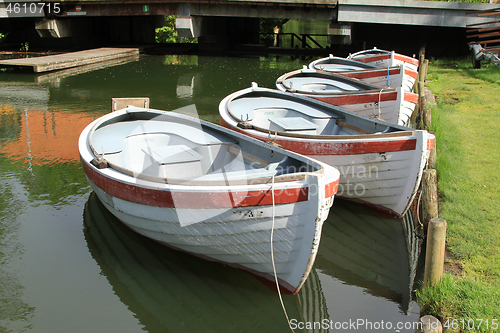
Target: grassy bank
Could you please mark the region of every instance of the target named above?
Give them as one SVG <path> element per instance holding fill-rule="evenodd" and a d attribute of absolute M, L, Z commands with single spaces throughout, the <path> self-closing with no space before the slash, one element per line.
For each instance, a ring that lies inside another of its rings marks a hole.
<path fill-rule="evenodd" d="M 436 96 L 437 105 L 432 108 L 432 131 L 436 132 L 438 157 L 437 161 L 438 185 L 441 200 L 440 207 L 440 216 L 448 222 L 447 247 L 451 255 L 447 262 L 448 271 L 440 284 L 432 288 L 425 289 L 418 294 L 419 301 L 425 314 L 433 314 L 449 325 L 452 331 L 469 331 L 500 332 L 500 150 L 500 67 L 484 63 L 481 70 L 473 70 L 469 59 L 430 61 L 426 85 Z"/>

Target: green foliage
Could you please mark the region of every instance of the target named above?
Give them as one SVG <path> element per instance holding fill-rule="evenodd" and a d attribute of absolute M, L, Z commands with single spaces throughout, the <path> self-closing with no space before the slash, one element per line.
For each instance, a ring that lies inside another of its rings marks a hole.
<path fill-rule="evenodd" d="M 21 43 L 21 46 L 20 51 L 25 53 L 26 56 L 29 49 L 29 43 L 27 42 L 23 42 L 25 43 Z"/>
<path fill-rule="evenodd" d="M 289 19 L 260 18 L 260 40 L 261 44 L 268 45 L 273 45 L 275 29 L 280 31 L 282 27 Z"/>
<path fill-rule="evenodd" d="M 155 29 L 155 38 L 157 43 L 196 43 L 198 38 L 179 37 L 177 32 L 175 28 L 175 21 L 178 15 L 166 15 L 165 18 L 165 24 L 163 27 Z"/>

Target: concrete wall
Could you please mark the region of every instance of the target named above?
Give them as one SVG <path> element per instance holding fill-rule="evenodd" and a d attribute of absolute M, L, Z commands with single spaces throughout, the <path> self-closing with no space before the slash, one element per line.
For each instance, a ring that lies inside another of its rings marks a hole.
<path fill-rule="evenodd" d="M 396 0 L 338 0 L 338 22 L 345 22 L 412 25 L 428 26 L 451 27 L 465 28 L 467 24 L 486 22 L 492 18 L 480 18 L 467 12 L 487 9 L 498 8 L 497 4 L 488 4 L 430 1 Z"/>

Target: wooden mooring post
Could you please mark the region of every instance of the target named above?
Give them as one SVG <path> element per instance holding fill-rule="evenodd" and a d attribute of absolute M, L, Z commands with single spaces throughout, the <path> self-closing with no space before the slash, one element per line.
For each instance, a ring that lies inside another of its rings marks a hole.
<path fill-rule="evenodd" d="M 445 220 L 440 218 L 434 218 L 429 222 L 429 226 L 427 236 L 424 280 L 424 286 L 431 286 L 441 281 L 443 274 L 444 265 L 445 245 L 447 224 Z"/>
<path fill-rule="evenodd" d="M 435 169 L 436 163 L 436 146 L 434 146 L 430 153 L 427 167 L 430 168 L 423 171 L 422 182 L 422 204 L 421 208 L 424 228 L 427 232 L 425 265 L 424 274 L 424 286 L 431 286 L 436 284 L 441 281 L 444 271 L 444 262 L 446 242 L 446 232 L 447 222 L 439 217 L 437 178 L 437 173 Z M 418 89 L 419 99 L 417 113 L 420 119 L 417 124 L 419 129 L 429 130 L 431 125 L 431 112 L 426 99 L 425 88 L 425 80 L 429 62 L 425 57 L 425 48 L 421 48 L 419 56 L 420 66 L 419 65 L 418 82 L 414 85 Z M 420 318 L 420 326 L 415 333 L 442 333 L 443 329 L 442 325 L 438 319 L 430 315 L 426 315 Z"/>
<path fill-rule="evenodd" d="M 424 227 L 424 229 L 428 229 L 428 225 L 431 220 L 439 217 L 438 202 L 437 177 L 437 173 L 435 169 L 427 169 L 423 171 L 422 182 L 422 216 Z"/>
<path fill-rule="evenodd" d="M 414 87 L 419 96 L 418 99 L 418 104 L 415 109 L 420 119 L 417 123 L 417 128 L 428 130 L 431 125 L 431 113 L 430 109 L 427 104 L 426 96 L 425 91 L 425 81 L 427 74 L 427 70 L 429 62 L 428 59 L 425 59 L 425 47 L 421 47 L 419 54 L 419 66 L 417 78 L 416 82 Z"/>

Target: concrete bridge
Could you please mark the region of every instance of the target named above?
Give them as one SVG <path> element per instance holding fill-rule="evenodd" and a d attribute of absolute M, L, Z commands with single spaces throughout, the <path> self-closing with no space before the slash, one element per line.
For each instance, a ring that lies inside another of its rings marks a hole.
<path fill-rule="evenodd" d="M 0 33 L 6 25 L 14 27 L 32 22 L 40 36 L 61 38 L 73 36 L 77 39 L 98 39 L 104 36 L 116 42 L 154 42 L 154 28 L 162 26 L 164 15 L 179 15 L 176 24 L 180 36 L 200 37 L 200 43 L 219 47 L 237 39 L 239 43 L 255 44 L 258 40 L 259 18 L 274 18 L 320 20 L 331 22 L 328 34 L 335 36 L 349 36 L 348 40 L 356 40 L 355 36 L 351 37 L 353 30 L 373 29 L 373 25 L 391 27 L 403 27 L 411 32 L 414 28 L 440 30 L 444 34 L 465 34 L 466 25 L 486 22 L 492 18 L 482 18 L 469 12 L 495 8 L 500 5 L 451 2 L 403 0 L 300 0 L 146 0 L 116 1 L 111 0 L 81 1 L 66 0 L 45 2 L 41 0 L 26 1 L 0 0 Z"/>

